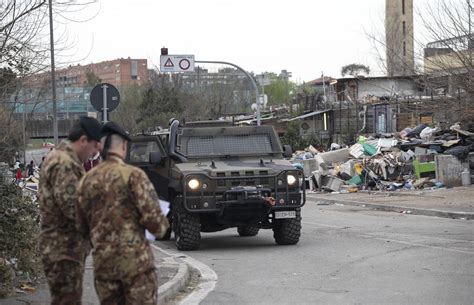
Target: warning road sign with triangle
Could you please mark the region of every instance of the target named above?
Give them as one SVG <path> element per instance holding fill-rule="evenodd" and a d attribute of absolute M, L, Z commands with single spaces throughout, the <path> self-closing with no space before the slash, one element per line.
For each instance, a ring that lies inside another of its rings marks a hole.
<path fill-rule="evenodd" d="M 194 71 L 194 55 L 161 55 L 160 60 L 160 68 L 161 72 L 190 72 Z"/>
<path fill-rule="evenodd" d="M 171 59 L 172 58 L 168 58 L 165 63 L 164 66 L 165 67 L 174 67 L 174 65 Z"/>

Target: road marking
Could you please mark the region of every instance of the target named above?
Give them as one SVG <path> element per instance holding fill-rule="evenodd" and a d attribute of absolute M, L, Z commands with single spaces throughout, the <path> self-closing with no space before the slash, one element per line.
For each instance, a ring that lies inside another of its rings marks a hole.
<path fill-rule="evenodd" d="M 340 229 L 342 228 L 341 226 L 337 226 L 324 224 L 309 222 L 305 221 L 302 221 L 303 224 L 315 225 L 316 226 L 327 227 Z"/>
<path fill-rule="evenodd" d="M 344 231 L 353 231 L 356 235 L 367 238 L 371 238 L 383 241 L 387 241 L 416 246 L 435 249 L 443 250 L 468 254 L 474 254 L 474 251 L 464 250 L 463 249 L 447 247 L 431 245 L 422 243 L 424 241 L 429 242 L 438 240 L 439 241 L 460 243 L 459 242 L 470 244 L 474 241 L 467 240 L 451 239 L 418 235 L 414 235 L 398 233 L 381 232 L 379 233 L 362 233 L 362 229 L 352 228 L 352 227 L 347 230 L 345 228 Z M 315 226 L 326 227 L 338 229 L 344 229 L 340 226 L 329 225 L 303 221 L 302 223 Z M 406 241 L 394 238 L 381 236 L 381 234 L 392 235 L 392 237 L 396 237 L 412 239 L 419 239 L 416 241 Z"/>
<path fill-rule="evenodd" d="M 411 238 L 415 238 L 431 240 L 437 240 L 445 242 L 462 243 L 473 243 L 474 245 L 474 241 L 470 240 L 453 239 L 440 237 L 422 235 L 418 235 L 399 233 L 389 233 L 382 232 L 378 233 L 368 233 L 371 234 L 379 234 L 383 233 L 388 234 L 395 236 L 406 237 Z"/>
<path fill-rule="evenodd" d="M 199 304 L 208 294 L 214 290 L 217 282 L 218 277 L 214 270 L 205 264 L 185 254 L 179 252 L 171 251 L 167 251 L 154 244 L 152 246 L 163 253 L 169 256 L 183 260 L 185 262 L 200 273 L 200 282 L 196 290 L 195 290 L 178 303 L 181 305 L 188 305 Z"/>
<path fill-rule="evenodd" d="M 387 238 L 378 237 L 374 237 L 369 235 L 365 235 L 368 237 L 374 238 L 378 240 L 394 242 L 403 244 L 415 246 L 429 248 L 448 251 L 457 252 L 465 254 L 474 254 L 474 251 L 467 251 L 451 248 L 449 248 L 438 246 L 427 245 L 418 243 L 403 241 Z"/>

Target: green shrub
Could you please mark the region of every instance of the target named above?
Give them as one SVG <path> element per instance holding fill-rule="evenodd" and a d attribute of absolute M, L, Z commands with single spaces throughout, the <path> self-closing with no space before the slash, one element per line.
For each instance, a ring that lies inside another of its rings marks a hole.
<path fill-rule="evenodd" d="M 40 274 L 41 268 L 40 258 L 38 252 L 37 243 L 39 231 L 39 209 L 36 203 L 28 196 L 24 195 L 21 188 L 11 183 L 7 184 L 3 182 L 3 178 L 0 175 L 0 284 L 0 296 L 6 296 L 11 292 L 12 288 L 17 286 L 22 282 L 29 282 L 33 280 Z"/>

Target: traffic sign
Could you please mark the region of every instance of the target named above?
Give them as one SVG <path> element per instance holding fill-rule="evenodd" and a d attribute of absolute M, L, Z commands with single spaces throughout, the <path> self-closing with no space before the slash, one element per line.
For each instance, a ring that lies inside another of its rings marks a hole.
<path fill-rule="evenodd" d="M 256 76 L 258 83 L 262 86 L 270 85 L 271 83 L 271 81 L 268 74 L 267 73 L 263 73 L 263 74 L 256 75 Z"/>
<path fill-rule="evenodd" d="M 160 60 L 160 66 L 161 72 L 194 72 L 194 55 L 161 55 Z"/>
<path fill-rule="evenodd" d="M 118 89 L 114 86 L 108 83 L 102 83 L 95 86 L 92 90 L 90 96 L 90 100 L 93 107 L 98 111 L 103 113 L 103 121 L 106 122 L 107 120 L 107 113 L 116 109 L 120 102 L 120 95 Z"/>

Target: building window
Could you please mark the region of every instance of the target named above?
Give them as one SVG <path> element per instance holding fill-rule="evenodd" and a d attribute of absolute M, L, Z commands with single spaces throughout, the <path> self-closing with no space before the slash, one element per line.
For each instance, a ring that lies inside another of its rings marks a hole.
<path fill-rule="evenodd" d="M 401 0 L 402 2 L 402 13 L 404 16 L 405 12 L 405 0 Z"/>
<path fill-rule="evenodd" d="M 131 78 L 135 80 L 137 79 L 138 73 L 138 62 L 136 60 L 132 60 L 131 63 Z"/>
<path fill-rule="evenodd" d="M 406 56 L 406 42 L 403 42 L 403 56 Z"/>
<path fill-rule="evenodd" d="M 406 23 L 404 20 L 402 23 L 402 29 L 403 37 L 407 36 L 406 35 Z"/>

